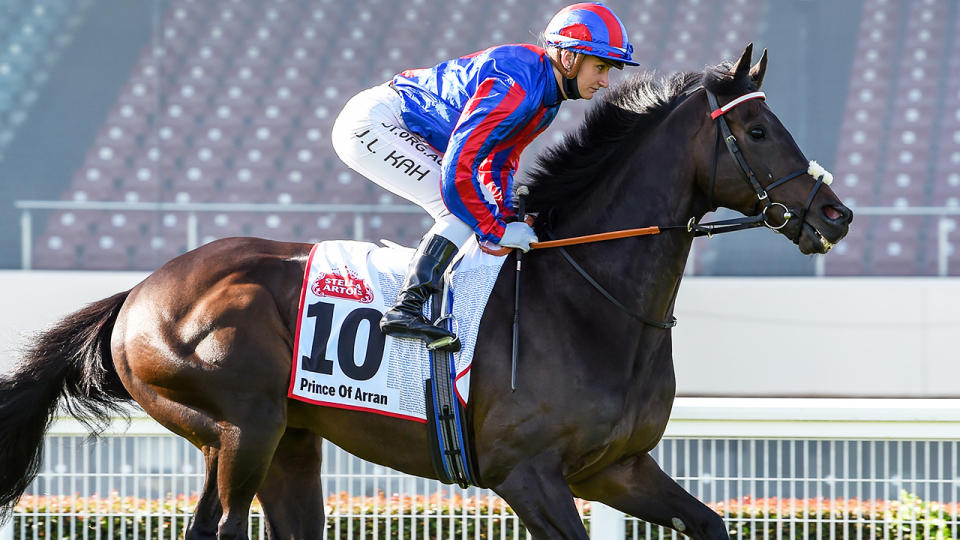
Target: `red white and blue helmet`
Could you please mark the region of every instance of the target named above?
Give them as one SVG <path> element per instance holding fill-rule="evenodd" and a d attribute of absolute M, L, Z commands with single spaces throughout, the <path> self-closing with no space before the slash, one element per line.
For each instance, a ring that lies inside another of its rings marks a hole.
<path fill-rule="evenodd" d="M 544 32 L 545 45 L 598 57 L 614 64 L 640 65 L 632 59 L 633 46 L 628 41 L 626 30 L 622 22 L 609 8 L 598 2 L 585 2 L 568 6 L 559 11 L 548 24 Z"/>

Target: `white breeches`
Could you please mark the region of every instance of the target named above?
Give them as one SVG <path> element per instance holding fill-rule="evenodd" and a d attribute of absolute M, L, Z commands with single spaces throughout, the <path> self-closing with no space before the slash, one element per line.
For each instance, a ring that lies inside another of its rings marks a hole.
<path fill-rule="evenodd" d="M 440 189 L 440 173 L 443 154 L 431 146 L 420 136 L 407 130 L 400 113 L 401 97 L 391 88 L 385 84 L 361 92 L 348 101 L 336 119 L 332 132 L 333 146 L 340 159 L 351 168 L 382 187 L 424 208 L 437 221 L 429 232 L 443 236 L 461 247 L 473 233 L 472 229 L 449 212 L 443 202 Z"/>

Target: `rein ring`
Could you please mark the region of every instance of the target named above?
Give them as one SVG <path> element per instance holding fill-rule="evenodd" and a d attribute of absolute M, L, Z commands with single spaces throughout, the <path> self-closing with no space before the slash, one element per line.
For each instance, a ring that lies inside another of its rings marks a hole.
<path fill-rule="evenodd" d="M 763 217 L 763 222 L 765 226 L 772 230 L 778 231 L 787 225 L 790 219 L 793 215 L 784 204 L 777 202 L 772 202 L 765 206 L 761 213 Z M 780 206 L 784 211 L 783 217 L 784 219 L 783 223 L 778 226 L 771 225 L 771 224 L 768 220 L 767 211 L 774 206 Z"/>

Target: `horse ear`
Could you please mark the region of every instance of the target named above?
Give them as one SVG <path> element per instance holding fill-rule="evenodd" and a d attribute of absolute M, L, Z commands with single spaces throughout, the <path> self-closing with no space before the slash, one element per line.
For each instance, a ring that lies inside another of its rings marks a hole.
<path fill-rule="evenodd" d="M 762 53 L 760 60 L 751 68 L 749 73 L 752 80 L 758 89 L 761 87 L 767 65 L 767 49 L 765 48 Z"/>
<path fill-rule="evenodd" d="M 748 75 L 752 58 L 753 43 L 751 42 L 746 47 L 735 67 L 731 73 L 734 79 L 739 79 Z"/>

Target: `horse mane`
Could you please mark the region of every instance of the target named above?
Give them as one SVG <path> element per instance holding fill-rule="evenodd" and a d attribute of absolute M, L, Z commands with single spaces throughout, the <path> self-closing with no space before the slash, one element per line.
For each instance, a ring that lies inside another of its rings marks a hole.
<path fill-rule="evenodd" d="M 688 96 L 690 91 L 701 85 L 717 95 L 736 95 L 756 90 L 756 85 L 747 77 L 733 77 L 730 63 L 723 63 L 700 72 L 676 73 L 660 80 L 651 72 L 641 72 L 611 88 L 596 105 L 589 109 L 582 124 L 575 130 L 566 134 L 560 142 L 549 147 L 537 156 L 536 166 L 517 184 L 527 187 L 529 191 L 525 198 L 526 211 L 546 213 L 553 210 L 563 213 L 578 206 L 588 192 L 602 187 L 618 167 L 624 156 Z"/>

